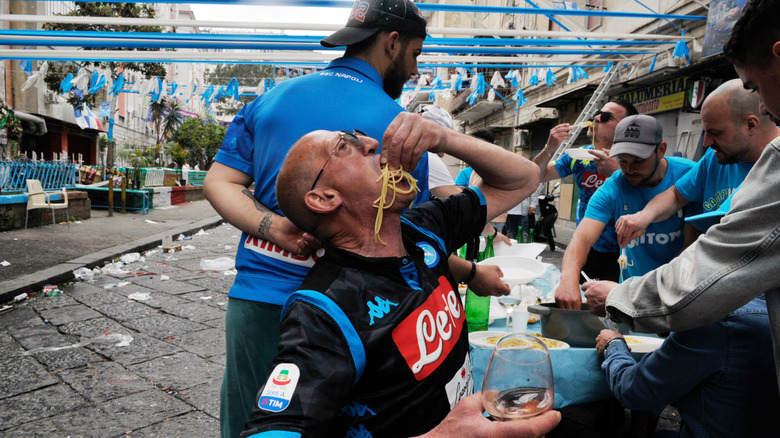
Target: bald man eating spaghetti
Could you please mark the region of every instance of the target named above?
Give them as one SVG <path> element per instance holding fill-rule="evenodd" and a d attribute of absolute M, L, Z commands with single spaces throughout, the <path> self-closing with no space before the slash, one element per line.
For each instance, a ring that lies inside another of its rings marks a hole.
<path fill-rule="evenodd" d="M 443 436 L 542 436 L 554 427 L 561 417 L 554 411 L 524 422 L 492 422 L 483 417 L 478 396 L 468 397 L 473 391 L 465 313 L 447 261 L 449 255 L 484 228 L 486 219 L 509 209 L 536 189 L 539 178 L 538 166 L 520 156 L 480 140 L 449 130 L 418 116 L 405 113 L 394 119 L 383 137 L 382 155 L 374 153 L 380 143 L 356 131 L 316 131 L 302 137 L 291 149 L 277 179 L 277 195 L 282 211 L 295 225 L 326 243 L 327 251 L 308 274 L 301 287 L 287 300 L 282 314 L 280 347 L 266 384 L 260 391 L 244 437 L 274 431 L 311 436 Z M 414 179 L 397 168 L 412 170 L 421 156 L 427 152 L 445 152 L 469 162 L 482 177 L 481 183 L 449 198 L 435 200 L 404 211 L 414 199 Z"/>

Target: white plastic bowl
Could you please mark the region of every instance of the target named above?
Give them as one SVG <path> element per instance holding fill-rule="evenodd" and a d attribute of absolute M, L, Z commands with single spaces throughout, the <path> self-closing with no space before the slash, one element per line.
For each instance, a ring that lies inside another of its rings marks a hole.
<path fill-rule="evenodd" d="M 534 259 L 547 248 L 547 244 L 535 242 L 529 243 L 519 243 L 515 240 L 511 239 L 512 244 L 509 245 L 501 241 L 495 241 L 493 247 L 496 257 L 505 256 L 519 256 Z"/>
<path fill-rule="evenodd" d="M 531 258 L 509 255 L 511 256 L 499 256 L 490 258 L 478 263 L 482 265 L 498 265 L 503 274 L 502 281 L 510 286 L 518 284 L 524 284 L 532 282 L 536 279 L 544 275 L 545 269 L 544 264 L 537 260 Z"/>

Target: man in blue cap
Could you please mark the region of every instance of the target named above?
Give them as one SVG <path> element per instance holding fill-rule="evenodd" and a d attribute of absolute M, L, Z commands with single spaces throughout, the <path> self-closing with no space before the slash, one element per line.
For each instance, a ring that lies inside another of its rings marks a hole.
<path fill-rule="evenodd" d="M 623 215 L 636 213 L 646 206 L 654 197 L 670 187 L 690 170 L 694 163 L 684 158 L 664 156 L 668 145 L 663 139 L 663 130 L 659 121 L 649 115 L 633 115 L 623 119 L 616 125 L 613 143 L 609 153 L 610 157 L 616 157 L 621 170 L 614 173 L 596 192 L 590 200 L 585 216 L 578 226 L 564 255 L 562 262 L 560 284 L 555 293 L 555 300 L 562 308 L 580 309 L 582 301 L 579 281 L 580 273 L 586 261 L 588 252 L 607 226 L 613 224 Z M 651 224 L 647 232 L 626 247 L 628 265 L 624 271 L 624 276 L 641 275 L 669 261 L 683 248 L 683 218 L 675 215 L 663 221 Z M 692 203 L 683 208 L 686 216 L 698 213 L 698 205 Z"/>
<path fill-rule="evenodd" d="M 205 195 L 220 215 L 242 231 L 236 259 L 237 276 L 230 292 L 226 318 L 226 362 L 221 397 L 220 418 L 222 437 L 238 437 L 251 411 L 255 396 L 263 384 L 279 341 L 279 324 L 282 305 L 325 250 L 310 251 L 312 240 L 282 215 L 276 199 L 275 184 L 278 172 L 289 148 L 303 135 L 314 130 L 359 130 L 374 138 L 381 138 L 389 124 L 403 109 L 393 100 L 400 96 L 405 83 L 417 70 L 416 60 L 422 51 L 422 43 L 426 35 L 426 22 L 413 2 L 406 0 L 357 0 L 354 4 L 345 27 L 324 39 L 321 44 L 326 47 L 346 46 L 345 56 L 334 60 L 322 71 L 284 81 L 242 109 L 231 124 L 217 157 L 204 182 Z M 420 183 L 419 203 L 429 199 L 427 184 L 428 165 L 425 156 L 412 172 Z M 254 183 L 254 192 L 248 189 Z"/>

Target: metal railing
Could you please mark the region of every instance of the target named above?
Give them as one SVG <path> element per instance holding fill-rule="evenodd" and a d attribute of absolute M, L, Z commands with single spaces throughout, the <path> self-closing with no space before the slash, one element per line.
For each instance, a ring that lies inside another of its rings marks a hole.
<path fill-rule="evenodd" d="M 77 165 L 69 161 L 40 161 L 0 161 L 0 194 L 6 194 L 23 193 L 26 189 L 26 179 L 33 179 L 39 180 L 45 190 L 59 190 L 64 187 L 67 188 L 73 188 L 76 182 L 77 169 Z"/>

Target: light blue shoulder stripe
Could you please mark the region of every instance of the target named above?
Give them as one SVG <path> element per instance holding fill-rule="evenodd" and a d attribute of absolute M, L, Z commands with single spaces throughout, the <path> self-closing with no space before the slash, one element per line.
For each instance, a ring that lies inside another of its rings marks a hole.
<path fill-rule="evenodd" d="M 251 435 L 249 438 L 299 438 L 302 436 L 300 433 L 285 431 L 266 431 L 268 432 L 263 432 Z"/>
<path fill-rule="evenodd" d="M 427 236 L 434 241 L 435 241 L 441 251 L 445 253 L 447 252 L 445 245 L 442 239 L 438 236 L 429 230 L 422 228 L 408 220 L 408 219 L 402 216 L 401 221 L 405 224 L 415 229 L 423 234 Z"/>
<path fill-rule="evenodd" d="M 484 195 L 481 191 L 477 186 L 469 186 L 468 188 L 474 191 L 478 196 L 480 200 L 480 205 L 485 206 L 486 204 L 486 198 L 485 200 Z"/>
<path fill-rule="evenodd" d="M 291 295 L 285 304 L 282 314 L 285 314 L 291 303 L 296 300 L 301 300 L 320 308 L 333 318 L 341 330 L 348 344 L 356 370 L 355 383 L 361 378 L 366 366 L 366 353 L 362 341 L 354 327 L 341 308 L 331 299 L 325 295 L 319 292 L 311 290 L 298 290 Z"/>

